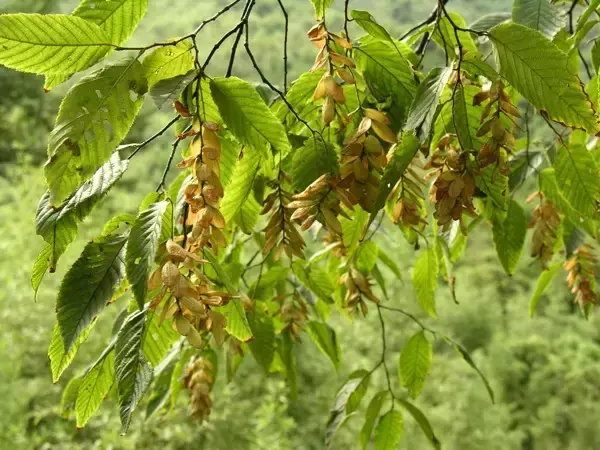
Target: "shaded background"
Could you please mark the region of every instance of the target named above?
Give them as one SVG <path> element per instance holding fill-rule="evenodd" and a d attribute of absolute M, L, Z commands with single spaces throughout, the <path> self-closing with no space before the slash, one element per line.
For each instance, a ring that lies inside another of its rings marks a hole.
<path fill-rule="evenodd" d="M 61 392 L 70 377 L 81 372 L 106 344 L 116 308 L 109 308 L 61 382 L 52 386 L 47 351 L 54 320 L 54 303 L 60 278 L 88 239 L 98 233 L 108 216 L 123 212 L 135 212 L 145 192 L 154 189 L 169 151 L 168 139 L 145 149 L 116 187 L 80 228 L 80 237 L 63 258 L 57 273 L 46 278 L 36 304 L 29 283 L 31 265 L 43 242 L 34 232 L 34 210 L 44 189 L 41 165 L 45 158 L 47 136 L 66 86 L 44 95 L 42 78 L 0 69 L 0 323 L 0 449 L 235 449 L 320 449 L 329 408 L 337 388 L 352 369 L 371 367 L 380 355 L 379 327 L 375 315 L 350 323 L 341 317 L 333 321 L 343 348 L 343 364 L 337 373 L 308 338 L 298 353 L 299 397 L 296 403 L 288 397 L 285 381 L 277 377 L 266 378 L 251 357 L 246 358 L 234 380 L 227 385 L 221 376 L 214 392 L 215 402 L 210 422 L 201 425 L 187 418 L 186 395 L 180 395 L 178 408 L 146 421 L 141 406 L 126 437 L 119 436 L 117 405 L 109 398 L 84 430 L 76 430 L 74 422 L 61 416 L 59 407 Z M 559 276 L 543 300 L 536 319 L 527 318 L 528 301 L 540 270 L 524 252 L 521 270 L 513 277 L 506 276 L 497 260 L 487 224 L 472 234 L 463 260 L 456 267 L 458 305 L 454 304 L 446 287 L 438 289 L 438 321 L 426 320 L 430 327 L 450 335 L 468 349 L 495 389 L 497 402 L 492 405 L 480 380 L 449 347 L 435 342 L 432 372 L 417 403 L 426 413 L 446 449 L 600 449 L 597 413 L 600 396 L 600 336 L 597 315 L 586 322 L 574 306 Z M 185 34 L 226 3 L 214 0 L 150 0 L 149 12 L 130 44 L 144 44 Z M 251 18 L 252 49 L 271 80 L 282 80 L 282 18 L 275 0 L 259 0 Z M 352 0 L 352 8 L 369 10 L 395 37 L 431 12 L 436 0 Z M 292 20 L 290 31 L 291 80 L 311 66 L 315 51 L 304 35 L 313 23 L 309 0 L 284 0 Z M 388 277 L 391 303 L 421 315 L 414 300 L 409 271 L 414 252 L 390 226 L 379 237 L 401 264 L 406 282 Z M 451 0 L 449 10 L 461 13 L 469 23 L 489 12 L 510 10 L 511 0 Z M 414 324 L 388 312 L 388 362 L 394 374 L 398 351 L 415 330 Z M 0 0 L 0 12 L 70 12 L 76 1 Z M 150 100 L 132 131 L 132 142 L 151 135 L 165 123 L 172 113 L 158 113 Z M 238 9 L 206 28 L 199 43 L 205 51 L 238 20 Z M 338 433 L 333 448 L 356 449 L 362 414 L 358 414 Z M 402 449 L 429 448 L 415 423 L 407 416 Z M 214 58 L 213 73 L 222 73 L 227 65 L 229 45 Z M 259 81 L 242 55 L 236 64 L 236 74 Z M 328 17 L 332 30 L 341 25 L 341 5 L 339 0 Z M 545 130 L 534 130 L 534 146 L 545 147 Z M 442 55 L 434 48 L 428 63 L 442 62 Z M 535 186 L 526 186 L 522 191 L 531 192 Z"/>

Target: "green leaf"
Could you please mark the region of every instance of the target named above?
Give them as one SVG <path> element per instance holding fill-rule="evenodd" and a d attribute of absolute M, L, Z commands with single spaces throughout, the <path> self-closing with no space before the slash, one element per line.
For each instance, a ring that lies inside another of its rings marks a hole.
<path fill-rule="evenodd" d="M 227 319 L 227 325 L 225 329 L 227 332 L 239 340 L 246 342 L 250 340 L 253 335 L 243 307 L 239 298 L 234 298 L 226 305 L 219 308 L 219 312 L 223 314 Z M 216 256 L 209 250 L 205 250 L 203 256 L 208 260 L 215 271 L 219 280 L 226 288 L 230 293 L 235 294 L 237 291 L 233 283 L 228 275 L 220 264 Z"/>
<path fill-rule="evenodd" d="M 477 148 L 476 140 L 473 137 L 477 135 L 472 131 L 478 128 L 479 120 L 473 124 L 473 118 L 469 116 L 469 104 L 462 84 L 457 84 L 453 90 L 452 105 L 453 122 L 458 140 L 462 149 L 466 151 L 471 151 Z"/>
<path fill-rule="evenodd" d="M 84 375 L 79 390 L 75 406 L 77 426 L 79 428 L 84 427 L 100 405 L 109 392 L 114 382 L 114 352 L 111 345 L 110 351 L 104 353 Z"/>
<path fill-rule="evenodd" d="M 401 441 L 403 434 L 404 420 L 403 415 L 398 411 L 392 410 L 382 416 L 375 431 L 375 450 L 395 450 Z"/>
<path fill-rule="evenodd" d="M 549 38 L 552 39 L 557 32 L 567 24 L 567 15 L 564 9 L 555 5 L 551 5 L 548 0 L 515 0 L 513 4 L 512 15 L 513 22 L 526 26 L 532 29 L 537 30 Z"/>
<path fill-rule="evenodd" d="M 253 86 L 245 81 L 235 77 L 226 78 L 214 77 L 210 83 L 213 98 L 225 123 L 229 129 L 240 142 L 255 151 L 263 152 L 269 143 L 274 150 L 285 156 L 291 149 L 284 127 L 264 102 Z"/>
<path fill-rule="evenodd" d="M 91 179 L 81 185 L 77 190 L 64 204 L 57 208 L 52 207 L 49 202 L 51 193 L 46 192 L 40 201 L 36 214 L 36 233 L 41 236 L 50 246 L 45 248 L 36 262 L 32 282 L 36 294 L 41 280 L 48 269 L 53 272 L 60 257 L 75 238 L 77 233 L 78 224 L 89 215 L 95 206 L 121 177 L 128 166 L 128 161 L 122 160 L 116 152 L 107 162 L 98 169 Z M 38 281 L 34 282 L 34 277 Z"/>
<path fill-rule="evenodd" d="M 561 266 L 561 262 L 557 262 L 541 273 L 537 281 L 535 289 L 532 296 L 530 300 L 529 309 L 529 316 L 533 317 L 541 299 L 543 294 L 549 286 L 552 281 L 556 276 Z"/>
<path fill-rule="evenodd" d="M 380 101 L 392 100 L 392 104 L 388 112 L 388 116 L 391 121 L 393 130 L 399 130 L 404 123 L 410 106 L 416 94 L 417 87 L 413 72 L 408 61 L 402 56 L 398 54 L 396 50 L 391 44 L 377 40 L 367 36 L 360 40 L 360 45 L 354 48 L 354 54 L 357 65 L 364 77 L 371 94 Z"/>
<path fill-rule="evenodd" d="M 172 346 L 181 336 L 174 330 L 169 322 L 165 321 L 159 326 L 159 314 L 155 311 L 148 311 L 145 325 L 142 350 L 144 358 L 155 368 L 160 364 L 167 355 Z"/>
<path fill-rule="evenodd" d="M 146 73 L 148 84 L 151 87 L 160 81 L 184 75 L 194 68 L 194 56 L 192 52 L 193 46 L 189 40 L 185 40 L 171 46 L 163 46 L 159 47 L 145 57 L 143 63 Z"/>
<path fill-rule="evenodd" d="M 336 369 L 338 369 L 341 362 L 341 348 L 338 340 L 337 339 L 335 331 L 325 323 L 317 321 L 309 321 L 307 324 L 307 330 L 310 336 L 324 355 L 328 357 Z"/>
<path fill-rule="evenodd" d="M 275 332 L 272 319 L 266 315 L 256 312 L 248 314 L 248 319 L 254 338 L 248 344 L 249 348 L 257 362 L 268 375 L 269 369 L 273 360 L 275 352 Z"/>
<path fill-rule="evenodd" d="M 600 199 L 600 185 L 598 182 L 599 171 L 592 155 L 583 145 L 574 145 L 569 148 L 563 145 L 558 152 L 554 165 L 556 181 L 561 192 L 569 203 L 580 216 L 596 219 L 598 216 L 598 202 Z"/>
<path fill-rule="evenodd" d="M 375 424 L 385 400 L 389 393 L 388 391 L 381 391 L 374 395 L 367 408 L 365 415 L 365 421 L 360 431 L 359 438 L 362 450 L 366 449 L 370 440 Z"/>
<path fill-rule="evenodd" d="M 252 194 L 252 188 L 257 175 L 260 169 L 260 163 L 262 158 L 260 152 L 250 151 L 243 151 L 243 157 L 236 162 L 231 181 L 225 188 L 224 196 L 221 202 L 221 212 L 228 224 L 241 209 L 244 204 Z"/>
<path fill-rule="evenodd" d="M 315 19 L 320 20 L 324 18 L 326 10 L 333 4 L 333 0 L 311 0 L 315 11 Z"/>
<path fill-rule="evenodd" d="M 600 69 L 600 41 L 596 40 L 593 45 L 591 50 L 591 54 L 592 62 L 594 69 L 598 70 L 599 67 Z M 590 93 L 590 97 L 592 95 L 591 91 Z"/>
<path fill-rule="evenodd" d="M 518 265 L 524 244 L 527 230 L 527 219 L 523 208 L 516 200 L 511 200 L 507 211 L 505 217 L 495 217 L 493 221 L 493 239 L 499 259 L 504 269 L 509 275 L 513 274 Z"/>
<path fill-rule="evenodd" d="M 299 149 L 294 153 L 292 165 L 292 181 L 294 186 L 298 191 L 302 191 L 323 174 L 334 173 L 338 171 L 338 158 L 336 153 L 333 148 L 322 140 L 315 137 L 307 140 L 304 146 Z"/>
<path fill-rule="evenodd" d="M 127 277 L 132 287 L 133 293 L 139 308 L 143 308 L 147 296 L 149 276 L 154 263 L 163 225 L 163 217 L 170 202 L 164 200 L 152 204 L 146 209 L 138 215 L 132 227 L 127 245 L 126 259 L 125 260 L 127 273 Z"/>
<path fill-rule="evenodd" d="M 435 31 L 432 36 L 433 40 L 452 58 L 456 57 L 458 46 L 457 38 L 455 34 L 454 27 L 451 22 L 447 17 L 442 17 Z M 462 31 L 458 31 L 458 37 L 462 46 L 463 52 L 468 53 L 473 53 L 477 52 L 477 48 L 470 33 Z M 448 13 L 454 24 L 461 28 L 466 28 L 466 23 L 462 16 L 456 13 Z"/>
<path fill-rule="evenodd" d="M 110 42 L 116 45 L 121 45 L 127 41 L 146 13 L 148 5 L 148 0 L 107 0 L 100 2 L 97 0 L 83 0 L 72 14 L 100 26 L 110 38 Z"/>
<path fill-rule="evenodd" d="M 435 291 L 437 286 L 439 269 L 435 250 L 432 246 L 422 252 L 415 261 L 412 273 L 412 279 L 417 299 L 422 309 L 433 318 L 437 318 L 435 306 Z"/>
<path fill-rule="evenodd" d="M 75 408 L 75 404 L 80 385 L 81 385 L 82 379 L 81 377 L 77 377 L 70 380 L 64 390 L 61 399 L 61 413 L 64 418 L 68 418 L 70 414 Z"/>
<path fill-rule="evenodd" d="M 425 336 L 424 331 L 420 331 L 411 337 L 402 349 L 399 359 L 398 371 L 400 380 L 402 386 L 408 389 L 409 395 L 413 398 L 417 398 L 422 390 L 426 378 L 430 371 L 432 359 L 432 346 Z"/>
<path fill-rule="evenodd" d="M 158 81 L 150 87 L 150 95 L 159 110 L 166 106 L 171 106 L 181 95 L 184 90 L 192 81 L 196 75 L 196 71 L 192 70 L 184 74 L 175 76 L 171 78 L 160 80 Z"/>
<path fill-rule="evenodd" d="M 211 85 L 208 79 L 202 78 L 199 80 L 200 86 L 198 94 L 199 100 L 199 109 L 196 105 L 195 92 L 197 88 L 198 80 L 188 85 L 183 94 L 183 98 L 188 109 L 194 112 L 198 109 L 200 117 L 204 120 L 213 122 L 219 124 L 223 124 L 223 119 L 215 102 L 211 90 Z"/>
<path fill-rule="evenodd" d="M 340 219 L 343 231 L 343 242 L 348 251 L 349 252 L 353 252 L 355 247 L 358 245 L 366 229 L 370 215 L 358 205 L 356 205 L 352 214 L 353 220 L 351 220 L 341 217 Z"/>
<path fill-rule="evenodd" d="M 127 432 L 130 424 L 133 413 L 150 383 L 152 376 L 152 366 L 143 358 L 142 346 L 146 315 L 146 310 L 137 310 L 127 317 L 118 334 L 115 346 L 115 376 L 117 383 L 118 398 L 123 434 Z"/>
<path fill-rule="evenodd" d="M 426 437 L 433 447 L 437 450 L 441 449 L 441 443 L 435 434 L 431 425 L 427 417 L 423 414 L 421 410 L 411 403 L 398 397 L 397 401 L 410 413 L 413 418 L 418 424 Z"/>
<path fill-rule="evenodd" d="M 544 36 L 538 32 L 522 25 L 511 23 L 497 25 L 490 32 L 490 37 L 494 45 L 499 62 L 501 75 L 537 108 L 546 111 L 550 118 L 571 127 L 582 128 L 594 135 L 598 129 L 593 108 L 582 88 L 577 74 L 569 71 L 568 56 Z"/>
<path fill-rule="evenodd" d="M 406 59 L 415 65 L 417 65 L 418 58 L 412 49 L 406 44 L 393 38 L 385 28 L 379 24 L 373 16 L 368 11 L 356 10 L 352 10 L 351 15 L 354 22 L 361 28 L 374 38 L 381 41 L 391 44 L 396 50 L 398 54 Z"/>
<path fill-rule="evenodd" d="M 399 266 L 393 258 L 381 248 L 379 248 L 378 257 L 384 265 L 386 265 L 399 280 L 402 280 L 402 273 Z"/>
<path fill-rule="evenodd" d="M 348 416 L 358 410 L 363 399 L 367 392 L 370 382 L 371 375 L 369 374 L 363 376 L 361 381 L 356 388 L 351 394 L 346 405 L 346 413 Z"/>
<path fill-rule="evenodd" d="M 69 352 L 76 342 L 79 336 L 91 323 L 111 299 L 114 293 L 120 285 L 125 276 L 124 251 L 127 240 L 127 235 L 102 236 L 87 244 L 81 255 L 69 270 L 62 281 L 57 300 L 57 318 L 64 344 L 65 351 Z"/>
<path fill-rule="evenodd" d="M 431 70 L 417 88 L 416 95 L 410 110 L 405 126 L 405 130 L 409 131 L 414 130 L 419 130 L 418 135 L 423 138 L 428 137 L 432 126 L 435 113 L 440 102 L 440 98 L 452 72 L 451 68 L 444 68 L 436 67 Z"/>
<path fill-rule="evenodd" d="M 487 31 L 497 25 L 511 20 L 511 13 L 505 12 L 499 12 L 497 13 L 492 13 L 485 15 L 469 25 L 469 28 L 476 31 Z"/>
<path fill-rule="evenodd" d="M 101 59 L 112 49 L 110 37 L 97 25 L 81 18 L 66 15 L 12 14 L 0 15 L 0 65 L 23 72 L 42 74 L 70 74 L 81 71 L 93 65 Z"/>
<path fill-rule="evenodd" d="M 376 264 L 378 257 L 379 249 L 377 245 L 374 241 L 371 240 L 364 242 L 357 248 L 356 253 L 356 263 L 358 270 L 366 274 L 370 273 L 374 268 Z"/>
<path fill-rule="evenodd" d="M 53 381 L 55 383 L 59 380 L 61 375 L 69 366 L 73 360 L 81 344 L 86 341 L 96 321 L 93 321 L 77 338 L 74 344 L 68 352 L 65 352 L 64 345 L 59 326 L 55 324 L 52 334 L 51 342 L 48 349 L 48 353 Z"/>
<path fill-rule="evenodd" d="M 260 218 L 260 213 L 262 210 L 262 206 L 257 201 L 253 195 L 249 195 L 239 210 L 233 218 L 234 222 L 238 225 L 241 231 L 247 234 L 252 234 Z"/>
<path fill-rule="evenodd" d="M 325 449 L 329 449 L 332 443 L 334 435 L 338 429 L 347 418 L 346 408 L 350 397 L 368 374 L 367 370 L 359 370 L 352 373 L 344 384 L 338 391 L 333 405 L 331 409 L 325 433 Z"/>
<path fill-rule="evenodd" d="M 315 265 L 305 265 L 300 261 L 294 261 L 292 267 L 298 282 L 311 291 L 320 299 L 327 303 L 333 303 L 332 296 L 335 290 L 335 286 L 334 282 L 327 271 Z"/>
<path fill-rule="evenodd" d="M 495 402 L 494 393 L 489 382 L 480 370 L 476 365 L 474 361 L 466 349 L 459 344 L 453 341 L 449 337 L 444 337 L 444 339 L 451 347 L 455 349 L 460 356 L 465 360 L 469 366 L 475 370 L 484 384 L 493 404 Z"/>
<path fill-rule="evenodd" d="M 401 142 L 396 148 L 389 163 L 386 165 L 379 187 L 379 191 L 369 220 L 369 224 L 374 221 L 379 211 L 384 207 L 389 195 L 397 183 L 401 178 L 418 151 L 420 146 L 419 140 L 412 134 L 408 133 L 403 133 Z"/>
<path fill-rule="evenodd" d="M 318 84 L 324 73 L 324 70 L 315 70 L 317 71 L 303 73 L 291 86 L 286 95 L 287 100 L 302 119 L 308 122 L 313 119 L 321 118 L 320 113 L 321 105 L 313 101 L 313 94 Z M 277 101 L 273 108 L 277 118 L 287 126 L 291 130 L 299 123 L 297 118 L 283 101 Z"/>
<path fill-rule="evenodd" d="M 146 83 L 141 64 L 134 60 L 124 60 L 100 70 L 84 78 L 69 90 L 62 102 L 54 128 L 50 135 L 48 149 L 49 159 L 44 168 L 44 172 L 50 191 L 50 203 L 57 206 L 81 184 L 93 175 L 109 158 L 127 134 L 144 101 L 142 96 L 146 91 Z"/>

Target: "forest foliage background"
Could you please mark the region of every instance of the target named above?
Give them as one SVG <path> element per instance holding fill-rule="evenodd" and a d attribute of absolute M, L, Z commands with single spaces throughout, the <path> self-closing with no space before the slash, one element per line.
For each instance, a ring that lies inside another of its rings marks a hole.
<path fill-rule="evenodd" d="M 126 437 L 119 436 L 115 403 L 110 400 L 84 430 L 76 430 L 74 422 L 60 416 L 60 397 L 68 376 L 52 387 L 46 347 L 52 332 L 54 305 L 58 284 L 67 265 L 47 279 L 36 304 L 29 283 L 31 263 L 42 246 L 41 238 L 35 237 L 33 216 L 39 196 L 44 190 L 40 167 L 45 156 L 46 138 L 65 86 L 43 96 L 43 79 L 0 68 L 0 261 L 0 400 L 0 448 L 18 449 L 248 449 L 321 449 L 327 413 L 337 388 L 352 370 L 366 366 L 379 351 L 379 329 L 374 315 L 351 323 L 342 317 L 334 323 L 344 351 L 343 362 L 337 373 L 312 342 L 307 341 L 298 354 L 299 392 L 296 402 L 288 397 L 284 379 L 273 377 L 266 379 L 252 358 L 246 358 L 234 380 L 228 384 L 220 376 L 210 421 L 201 425 L 186 417 L 185 399 L 167 415 L 153 417 L 147 421 L 139 413 Z M 457 306 L 446 288 L 439 293 L 439 319 L 431 325 L 466 346 L 496 391 L 497 403 L 492 405 L 481 381 L 450 348 L 436 348 L 431 375 L 417 404 L 425 411 L 446 449 L 588 449 L 600 447 L 596 414 L 600 393 L 600 321 L 595 315 L 585 322 L 559 279 L 545 295 L 536 318 L 528 318 L 528 302 L 538 273 L 524 256 L 521 271 L 509 278 L 498 263 L 489 232 L 477 232 L 470 236 L 466 256 L 455 269 Z M 72 261 L 89 237 L 95 235 L 108 217 L 117 212 L 135 212 L 145 190 L 152 190 L 162 168 L 154 155 L 168 151 L 168 144 L 159 141 L 134 164 L 109 198 L 82 227 L 83 235 L 64 258 Z M 131 43 L 152 42 L 184 34 L 223 5 L 217 0 L 191 1 L 150 0 L 149 12 Z M 281 75 L 281 18 L 274 0 L 262 0 L 252 19 L 253 46 L 262 66 L 278 80 Z M 352 0 L 352 8 L 369 10 L 394 35 L 399 35 L 412 24 L 427 16 L 435 5 L 435 0 Z M 291 18 L 291 80 L 309 66 L 314 53 L 304 33 L 313 25 L 310 1 L 287 1 Z M 400 263 L 405 279 L 399 280 L 388 273 L 390 297 L 420 317 L 422 313 L 416 309 L 408 274 L 411 248 L 392 230 L 385 230 L 380 238 Z M 468 23 L 490 12 L 510 11 L 511 0 L 451 0 L 449 10 L 462 14 Z M 116 310 L 107 313 L 67 375 L 77 373 L 99 353 L 107 339 Z M 3 0 L 0 12 L 70 12 L 76 1 Z M 394 314 L 389 316 L 389 353 L 397 353 L 412 331 L 409 322 Z M 165 116 L 145 114 L 136 124 L 132 139 L 149 135 L 164 122 Z M 333 448 L 354 448 L 360 423 L 350 421 L 337 435 Z M 402 449 L 428 448 L 415 424 L 407 419 Z M 214 36 L 219 36 L 238 19 L 233 17 L 214 26 Z M 237 75 L 257 79 L 243 59 L 237 65 Z M 533 130 L 534 142 L 543 147 L 547 131 L 537 128 Z M 338 1 L 331 15 L 340 25 L 342 14 Z M 216 70 L 224 69 L 228 61 L 216 61 Z M 442 58 L 442 53 L 434 53 L 427 58 Z"/>

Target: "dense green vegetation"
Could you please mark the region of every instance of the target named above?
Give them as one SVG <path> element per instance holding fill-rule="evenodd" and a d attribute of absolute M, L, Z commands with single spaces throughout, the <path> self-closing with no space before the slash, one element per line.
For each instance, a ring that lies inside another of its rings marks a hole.
<path fill-rule="evenodd" d="M 343 357 L 337 370 L 306 334 L 296 350 L 297 395 L 292 395 L 285 377 L 273 373 L 268 377 L 249 354 L 230 382 L 222 363 L 213 393 L 214 404 L 209 422 L 200 423 L 187 416 L 188 394 L 179 395 L 176 406 L 146 418 L 147 398 L 135 414 L 127 436 L 120 436 L 117 396 L 113 391 L 85 428 L 77 431 L 73 414 L 63 414 L 60 404 L 67 382 L 94 361 L 110 340 L 113 323 L 126 301 L 105 310 L 87 342 L 59 382 L 53 385 L 47 351 L 55 320 L 55 301 L 61 279 L 89 240 L 98 235 L 107 219 L 124 212 L 136 214 L 145 194 L 154 190 L 162 172 L 172 137 L 160 138 L 142 152 L 100 207 L 80 226 L 79 237 L 62 258 L 56 273 L 47 276 L 35 304 L 30 286 L 31 265 L 42 247 L 42 239 L 35 235 L 34 215 L 39 196 L 46 190 L 40 167 L 45 158 L 47 136 L 67 86 L 62 85 L 43 95 L 43 78 L 20 74 L 0 67 L 0 108 L 3 118 L 0 128 L 0 236 L 1 260 L 0 315 L 4 329 L 0 341 L 0 448 L 75 449 L 321 449 L 329 411 L 337 391 L 352 371 L 371 367 L 381 352 L 380 324 L 374 307 L 366 318 L 350 319 L 334 311 L 329 322 L 339 339 Z M 492 222 L 487 220 L 470 233 L 464 255 L 454 266 L 455 293 L 446 282 L 437 290 L 437 321 L 427 316 L 416 301 L 410 276 L 416 252 L 398 227 L 386 222 L 373 240 L 397 260 L 402 279 L 386 268 L 382 270 L 391 306 L 402 307 L 432 329 L 461 343 L 492 385 L 496 401 L 493 405 L 478 374 L 441 338 L 434 341 L 431 372 L 415 404 L 425 413 L 445 449 L 586 449 L 600 446 L 600 434 L 594 420 L 600 393 L 598 384 L 600 349 L 599 318 L 593 313 L 585 320 L 565 285 L 563 268 L 543 296 L 534 317 L 529 319 L 529 303 L 541 270 L 529 256 L 531 231 L 517 270 L 509 277 L 500 265 L 492 237 Z M 147 15 L 128 46 L 144 45 L 184 34 L 223 6 L 221 1 L 174 2 L 151 0 Z M 282 42 L 279 35 L 283 22 L 275 0 L 258 1 L 251 22 L 253 51 L 270 79 L 282 80 Z M 430 13 L 436 2 L 352 0 L 352 9 L 367 9 L 396 37 Z M 304 34 L 314 23 L 310 1 L 285 2 L 291 17 L 290 80 L 307 71 L 316 53 Z M 387 356 L 394 378 L 400 349 L 419 328 L 411 318 L 385 309 Z M 468 24 L 490 12 L 509 11 L 512 1 L 450 0 L 448 10 L 462 14 Z M 137 142 L 155 133 L 173 113 L 158 113 L 148 101 L 126 142 Z M 367 404 L 364 400 L 360 411 L 337 432 L 332 448 L 356 448 Z M 0 7 L 0 12 L 70 12 L 78 2 L 27 1 Z M 539 116 L 530 122 L 532 150 L 552 153 L 555 136 Z M 417 423 L 406 413 L 401 449 L 430 448 Z M 238 12 L 213 25 L 200 49 L 203 57 L 223 33 L 238 22 Z M 241 53 L 233 74 L 259 83 L 247 57 Z M 336 1 L 330 13 L 331 29 L 340 29 L 343 23 L 342 2 Z M 427 69 L 444 62 L 444 53 L 433 45 L 425 61 Z M 367 398 L 387 386 L 383 372 L 376 372 Z M 222 74 L 228 66 L 226 50 L 210 65 L 215 74 Z M 535 180 L 527 179 L 516 197 L 519 201 L 537 189 Z M 323 248 L 320 240 L 308 242 L 312 251 Z M 167 180 L 173 180 L 179 169 L 172 169 Z"/>

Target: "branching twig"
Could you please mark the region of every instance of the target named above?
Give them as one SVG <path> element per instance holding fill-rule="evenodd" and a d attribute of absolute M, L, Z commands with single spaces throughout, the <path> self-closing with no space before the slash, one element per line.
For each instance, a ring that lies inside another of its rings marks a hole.
<path fill-rule="evenodd" d="M 137 146 L 137 148 L 126 158 L 129 160 L 135 156 L 138 152 L 155 140 L 161 136 L 173 126 L 182 116 L 178 115 L 170 121 L 158 132 Z"/>

